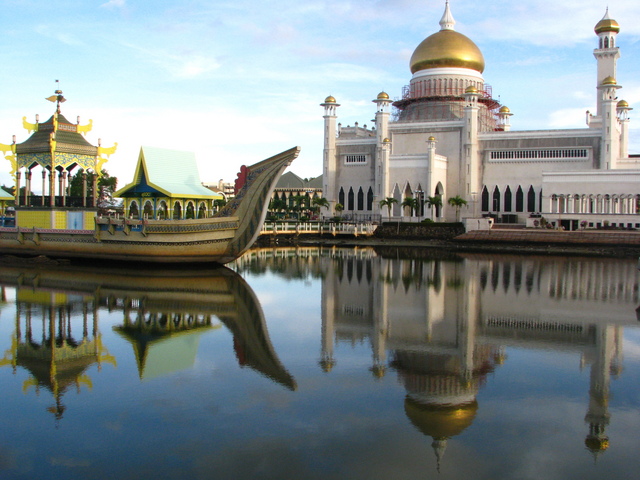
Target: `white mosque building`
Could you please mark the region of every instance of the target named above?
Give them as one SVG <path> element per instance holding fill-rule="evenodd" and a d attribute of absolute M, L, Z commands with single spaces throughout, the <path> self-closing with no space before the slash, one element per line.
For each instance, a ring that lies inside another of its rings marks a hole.
<path fill-rule="evenodd" d="M 357 125 L 345 127 L 338 123 L 336 99 L 329 95 L 321 105 L 324 110 L 323 192 L 334 213 L 336 204 L 344 206 L 343 215 L 356 219 L 368 220 L 388 216 L 387 207 L 380 207 L 380 201 L 391 197 L 396 199 L 391 216 L 418 219 L 432 217 L 436 220 L 451 221 L 456 220 L 456 209 L 448 204 L 449 199 L 458 197 L 468 203 L 460 212 L 468 227 L 483 225 L 471 218 L 492 217 L 501 222 L 539 226 L 546 223 L 567 229 L 611 227 L 640 228 L 640 156 L 630 156 L 628 150 L 630 104 L 619 98 L 621 86 L 616 79 L 616 66 L 620 53 L 617 42 L 620 25 L 606 13 L 595 27 L 598 42 L 594 52 L 597 63 L 596 91 L 597 110 L 586 114 L 586 128 L 524 131 L 511 130 L 511 111 L 495 99 L 483 76 L 484 60 L 482 53 L 472 40 L 455 30 L 455 22 L 447 0 L 439 31 L 428 37 L 417 46 L 410 60 L 412 78 L 399 99 L 394 101 L 383 91 L 373 101 L 377 107 L 374 128 Z M 440 196 L 443 205 L 430 210 L 423 205 L 426 198 Z M 408 197 L 419 199 L 421 207 L 413 212 L 401 203 Z"/>

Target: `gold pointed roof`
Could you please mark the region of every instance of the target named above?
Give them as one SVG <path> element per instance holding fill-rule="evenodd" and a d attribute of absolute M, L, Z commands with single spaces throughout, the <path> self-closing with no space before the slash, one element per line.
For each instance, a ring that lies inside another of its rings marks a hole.
<path fill-rule="evenodd" d="M 602 19 L 598 22 L 594 28 L 595 33 L 598 34 L 605 32 L 613 32 L 617 33 L 620 31 L 620 27 L 617 21 L 609 17 L 608 6 L 606 12 Z"/>
<path fill-rule="evenodd" d="M 415 73 L 419 71 L 434 68 L 466 68 L 483 73 L 485 65 L 484 58 L 480 50 L 474 42 L 464 35 L 454 30 L 455 21 L 452 17 L 447 0 L 444 13 L 440 22 L 441 30 L 422 41 L 415 50 L 410 61 L 411 72 Z"/>
<path fill-rule="evenodd" d="M 409 397 L 405 397 L 405 413 L 415 427 L 419 429 L 422 433 L 436 439 L 449 438 L 460 434 L 472 424 L 478 409 L 477 401 L 460 405 L 438 405 L 422 404 L 417 402 Z"/>

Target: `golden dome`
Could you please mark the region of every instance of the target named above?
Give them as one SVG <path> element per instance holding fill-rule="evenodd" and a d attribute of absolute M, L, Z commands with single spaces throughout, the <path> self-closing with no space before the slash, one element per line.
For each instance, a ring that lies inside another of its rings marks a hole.
<path fill-rule="evenodd" d="M 478 92 L 477 88 L 473 86 L 470 86 L 465 89 L 465 93 L 470 94 L 477 94 Z"/>
<path fill-rule="evenodd" d="M 441 30 L 422 41 L 415 50 L 410 61 L 410 67 L 412 73 L 423 70 L 434 68 L 444 68 L 448 67 L 472 69 L 481 73 L 484 71 L 485 64 L 483 56 L 479 48 L 466 36 L 454 30 Z"/>
<path fill-rule="evenodd" d="M 499 113 L 503 114 L 510 113 L 510 109 L 506 106 L 503 106 L 499 109 Z"/>
<path fill-rule="evenodd" d="M 430 436 L 435 439 L 448 438 L 452 437 L 461 433 L 473 423 L 478 407 L 477 400 L 467 404 L 459 405 L 441 406 L 420 404 L 408 397 L 405 400 L 405 413 L 412 423 L 417 428 L 424 434 Z"/>
<path fill-rule="evenodd" d="M 617 104 L 617 108 L 627 108 L 629 107 L 629 103 L 628 102 L 624 100 L 620 100 Z"/>
<path fill-rule="evenodd" d="M 437 140 L 436 139 L 434 136 L 430 136 L 428 139 L 428 141 L 432 142 Z"/>
<path fill-rule="evenodd" d="M 388 138 L 384 138 L 383 141 L 383 143 L 389 143 L 392 141 Z"/>
<path fill-rule="evenodd" d="M 377 97 L 378 100 L 387 100 L 389 99 L 389 95 L 385 92 L 383 91 L 379 93 Z"/>
<path fill-rule="evenodd" d="M 324 102 L 325 103 L 336 103 L 336 99 L 332 96 L 327 96 Z"/>
<path fill-rule="evenodd" d="M 591 437 L 587 437 L 585 440 L 585 445 L 591 452 L 595 453 L 607 450 L 609 446 L 609 441 L 608 437 L 603 438 Z"/>
<path fill-rule="evenodd" d="M 603 18 L 598 22 L 594 28 L 595 33 L 598 34 L 605 32 L 613 32 L 618 33 L 620 30 L 619 23 L 615 20 L 610 18 L 608 12 L 608 8 Z"/>
<path fill-rule="evenodd" d="M 616 85 L 616 83 L 617 83 L 615 78 L 611 76 L 607 76 L 602 82 L 601 85 Z"/>

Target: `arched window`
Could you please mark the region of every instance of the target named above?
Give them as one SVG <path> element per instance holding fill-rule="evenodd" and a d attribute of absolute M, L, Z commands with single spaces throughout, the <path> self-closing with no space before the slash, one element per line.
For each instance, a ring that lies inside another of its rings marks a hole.
<path fill-rule="evenodd" d="M 348 194 L 348 203 L 347 210 L 353 211 L 354 209 L 354 196 L 355 198 L 354 192 L 352 187 L 350 187 Z"/>
<path fill-rule="evenodd" d="M 160 202 L 156 215 L 158 219 L 166 219 L 168 216 L 167 211 L 168 213 L 168 209 L 167 204 L 164 200 Z"/>
<path fill-rule="evenodd" d="M 344 208 L 345 204 L 345 195 L 344 190 L 341 186 L 338 197 L 338 201 Z"/>
<path fill-rule="evenodd" d="M 206 216 L 206 206 L 204 202 L 202 202 L 199 207 L 198 210 L 198 218 L 205 218 Z"/>
<path fill-rule="evenodd" d="M 523 212 L 524 210 L 524 195 L 521 186 L 518 186 L 518 188 L 516 192 L 516 203 L 515 208 L 516 212 Z"/>
<path fill-rule="evenodd" d="M 360 187 L 358 191 L 357 198 L 357 210 L 361 210 L 360 211 L 364 210 L 364 193 L 362 189 L 362 187 Z"/>
<path fill-rule="evenodd" d="M 604 40 L 604 48 L 609 48 L 609 41 L 608 37 L 605 37 Z"/>
<path fill-rule="evenodd" d="M 178 220 L 182 218 L 182 207 L 179 201 L 174 204 L 173 214 L 173 218 L 174 220 Z"/>
<path fill-rule="evenodd" d="M 129 208 L 129 217 L 135 219 L 139 218 L 139 209 L 138 204 L 136 201 L 132 201 Z"/>
<path fill-rule="evenodd" d="M 187 203 L 185 219 L 194 219 L 195 217 L 195 208 L 193 203 L 191 202 Z"/>
<path fill-rule="evenodd" d="M 487 187 L 485 186 L 482 191 L 481 198 L 481 209 L 484 213 L 485 212 L 489 211 L 489 193 Z"/>
<path fill-rule="evenodd" d="M 153 206 L 151 202 L 152 201 L 147 200 L 144 204 L 143 211 L 143 217 L 146 218 L 153 218 Z"/>
<path fill-rule="evenodd" d="M 507 186 L 504 197 L 504 211 L 507 212 L 511 212 L 512 210 L 512 195 L 511 190 L 509 186 Z"/>
<path fill-rule="evenodd" d="M 534 212 L 536 211 L 535 204 L 535 192 L 532 186 L 530 186 L 527 196 L 527 212 Z"/>
<path fill-rule="evenodd" d="M 493 194 L 493 198 L 492 211 L 497 212 L 501 211 L 500 210 L 500 191 L 498 187 L 499 186 L 495 186 Z"/>
<path fill-rule="evenodd" d="M 371 187 L 369 187 L 367 194 L 367 210 L 369 211 L 373 210 L 373 206 L 374 196 L 373 191 Z"/>

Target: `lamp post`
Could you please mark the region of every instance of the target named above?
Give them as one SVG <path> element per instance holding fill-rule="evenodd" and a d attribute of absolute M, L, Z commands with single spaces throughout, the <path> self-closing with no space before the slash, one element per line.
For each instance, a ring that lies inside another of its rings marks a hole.
<path fill-rule="evenodd" d="M 471 192 L 473 206 L 472 209 L 473 214 L 473 218 L 477 218 L 477 211 L 476 207 L 477 197 L 477 192 Z"/>
<path fill-rule="evenodd" d="M 420 220 L 424 214 L 424 191 L 420 190 L 416 190 L 416 196 L 418 203 L 417 207 L 418 218 L 419 222 Z"/>

